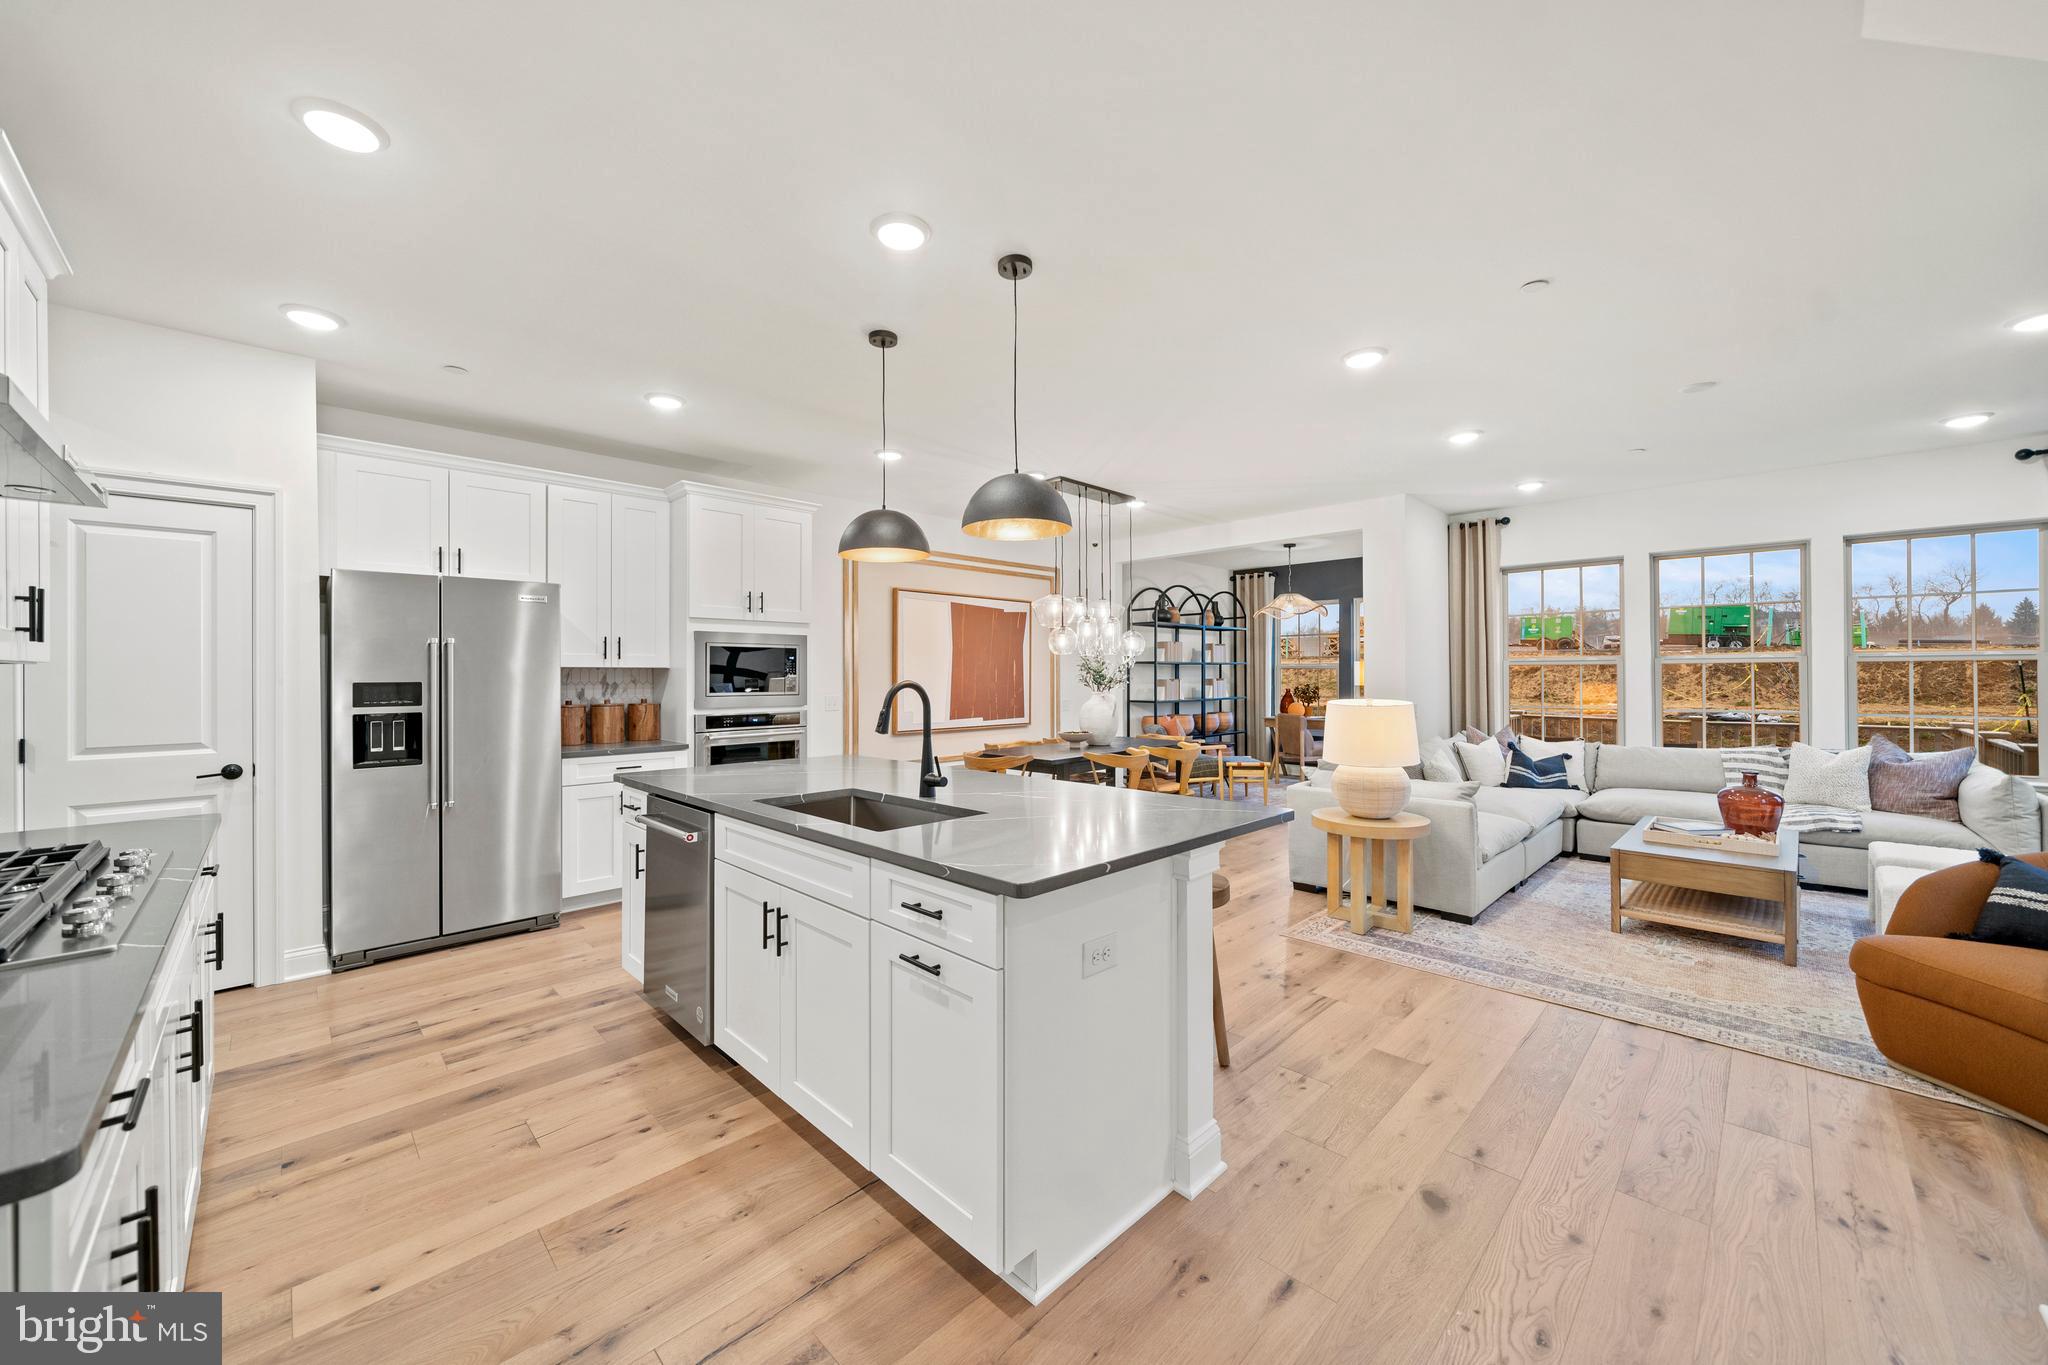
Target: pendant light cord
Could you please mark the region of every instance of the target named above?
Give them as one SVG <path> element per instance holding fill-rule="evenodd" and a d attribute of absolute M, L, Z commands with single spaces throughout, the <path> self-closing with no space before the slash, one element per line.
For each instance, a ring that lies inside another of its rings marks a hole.
<path fill-rule="evenodd" d="M 1020 439 L 1018 420 L 1019 407 L 1018 403 L 1019 347 L 1019 316 L 1018 281 L 1014 276 L 1011 280 L 1013 292 L 1013 381 L 1012 385 L 1013 429 L 1013 473 L 1021 472 Z"/>
<path fill-rule="evenodd" d="M 887 436 L 887 348 L 883 346 L 880 350 L 881 360 L 881 449 L 885 453 L 890 449 Z M 878 461 L 882 467 L 882 485 L 881 510 L 887 510 L 887 475 L 889 460 L 882 459 Z"/>

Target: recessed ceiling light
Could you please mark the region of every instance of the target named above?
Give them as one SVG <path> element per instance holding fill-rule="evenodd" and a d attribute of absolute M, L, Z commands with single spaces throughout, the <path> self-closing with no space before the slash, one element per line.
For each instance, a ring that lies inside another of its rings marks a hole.
<path fill-rule="evenodd" d="M 1988 422 L 1994 414 L 1989 412 L 1980 412 L 1955 416 L 1944 420 L 1943 425 L 1951 430 L 1970 430 L 1981 426 Z"/>
<path fill-rule="evenodd" d="M 1521 292 L 1529 293 L 1538 292 L 1549 287 L 1552 283 L 1551 279 L 1539 277 L 1526 281 L 1519 286 Z"/>
<path fill-rule="evenodd" d="M 876 452 L 876 459 L 885 462 L 895 462 L 902 460 L 902 453 L 892 449 L 885 449 Z"/>
<path fill-rule="evenodd" d="M 911 252 L 924 246 L 931 236 L 929 225 L 919 218 L 906 214 L 885 214 L 871 222 L 871 233 L 888 249 L 898 252 Z"/>
<path fill-rule="evenodd" d="M 1697 381 L 1686 385 L 1681 391 L 1686 394 L 1694 394 L 1704 392 L 1717 387 L 1718 381 Z"/>
<path fill-rule="evenodd" d="M 1532 494 L 1539 491 L 1545 486 L 1541 480 L 1525 480 L 1516 485 L 1517 491 L 1526 494 Z"/>
<path fill-rule="evenodd" d="M 318 332 L 332 332 L 338 330 L 346 324 L 339 316 L 323 310 L 296 304 L 280 305 L 280 310 L 288 319 L 306 330 Z"/>
<path fill-rule="evenodd" d="M 1133 510 L 1141 510 L 1146 506 L 1145 502 L 1141 499 L 1132 498 L 1125 504 L 1128 509 Z"/>
<path fill-rule="evenodd" d="M 1387 358 L 1388 352 L 1384 347 L 1369 347 L 1350 352 L 1343 356 L 1342 363 L 1349 369 L 1360 371 L 1376 368 Z"/>
<path fill-rule="evenodd" d="M 361 113 L 330 101 L 306 98 L 293 101 L 291 111 L 307 130 L 328 144 L 343 150 L 358 154 L 379 152 L 389 145 L 389 137 L 379 125 Z"/>
<path fill-rule="evenodd" d="M 1636 447 L 1638 448 L 1629 448 L 1627 452 L 1632 455 L 1636 455 L 1646 453 L 1646 448 Z"/>
<path fill-rule="evenodd" d="M 681 410 L 685 405 L 681 398 L 669 393 L 655 392 L 646 395 L 646 401 L 649 405 L 662 412 L 671 413 Z"/>
<path fill-rule="evenodd" d="M 454 375 L 466 375 L 470 373 L 467 367 L 457 364 L 442 364 L 441 369 L 445 372 Z"/>
<path fill-rule="evenodd" d="M 2030 334 L 2048 332 L 2048 311 L 2019 319 L 2009 324 L 2009 329 L 2017 332 Z"/>
<path fill-rule="evenodd" d="M 1481 438 L 1483 431 L 1476 429 L 1469 429 L 1454 433 L 1447 437 L 1448 442 L 1457 446 L 1469 446 Z"/>

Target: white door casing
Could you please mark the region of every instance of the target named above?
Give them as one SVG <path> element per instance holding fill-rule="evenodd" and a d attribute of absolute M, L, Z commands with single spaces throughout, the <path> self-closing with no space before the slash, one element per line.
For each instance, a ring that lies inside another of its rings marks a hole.
<path fill-rule="evenodd" d="M 268 536 L 250 499 L 210 501 L 118 489 L 105 509 L 53 508 L 48 612 L 51 659 L 23 670 L 25 827 L 46 828 L 195 814 L 219 816 L 217 908 L 224 917 L 223 963 L 214 983 L 221 988 L 255 980 L 259 799 L 268 799 L 270 775 L 258 765 L 258 606 L 259 540 L 267 553 Z M 231 763 L 243 770 L 233 781 L 218 775 Z"/>

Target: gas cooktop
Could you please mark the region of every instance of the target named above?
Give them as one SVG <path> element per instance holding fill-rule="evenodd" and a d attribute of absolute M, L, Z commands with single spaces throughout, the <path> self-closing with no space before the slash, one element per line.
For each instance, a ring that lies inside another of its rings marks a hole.
<path fill-rule="evenodd" d="M 0 856 L 0 970 L 114 950 L 119 944 L 146 897 L 156 875 L 154 851 L 141 847 L 112 854 L 96 839 L 78 843 L 32 847 Z"/>

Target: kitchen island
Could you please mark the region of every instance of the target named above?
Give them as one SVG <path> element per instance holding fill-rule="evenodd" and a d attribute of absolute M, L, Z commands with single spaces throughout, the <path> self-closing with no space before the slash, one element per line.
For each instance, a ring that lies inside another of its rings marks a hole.
<path fill-rule="evenodd" d="M 917 765 L 851 756 L 621 776 L 625 785 L 648 794 L 647 977 L 649 1002 L 677 1012 L 655 963 L 656 944 L 701 941 L 662 927 L 709 894 L 711 1035 L 714 1043 L 1032 1303 L 1039 1302 L 1172 1191 L 1193 1198 L 1225 1169 L 1213 1108 L 1211 882 L 1222 842 L 1292 818 L 1285 809 L 953 769 L 947 786 L 922 794 Z M 661 834 L 665 808 L 712 827 L 709 892 L 674 877 L 703 835 Z"/>

